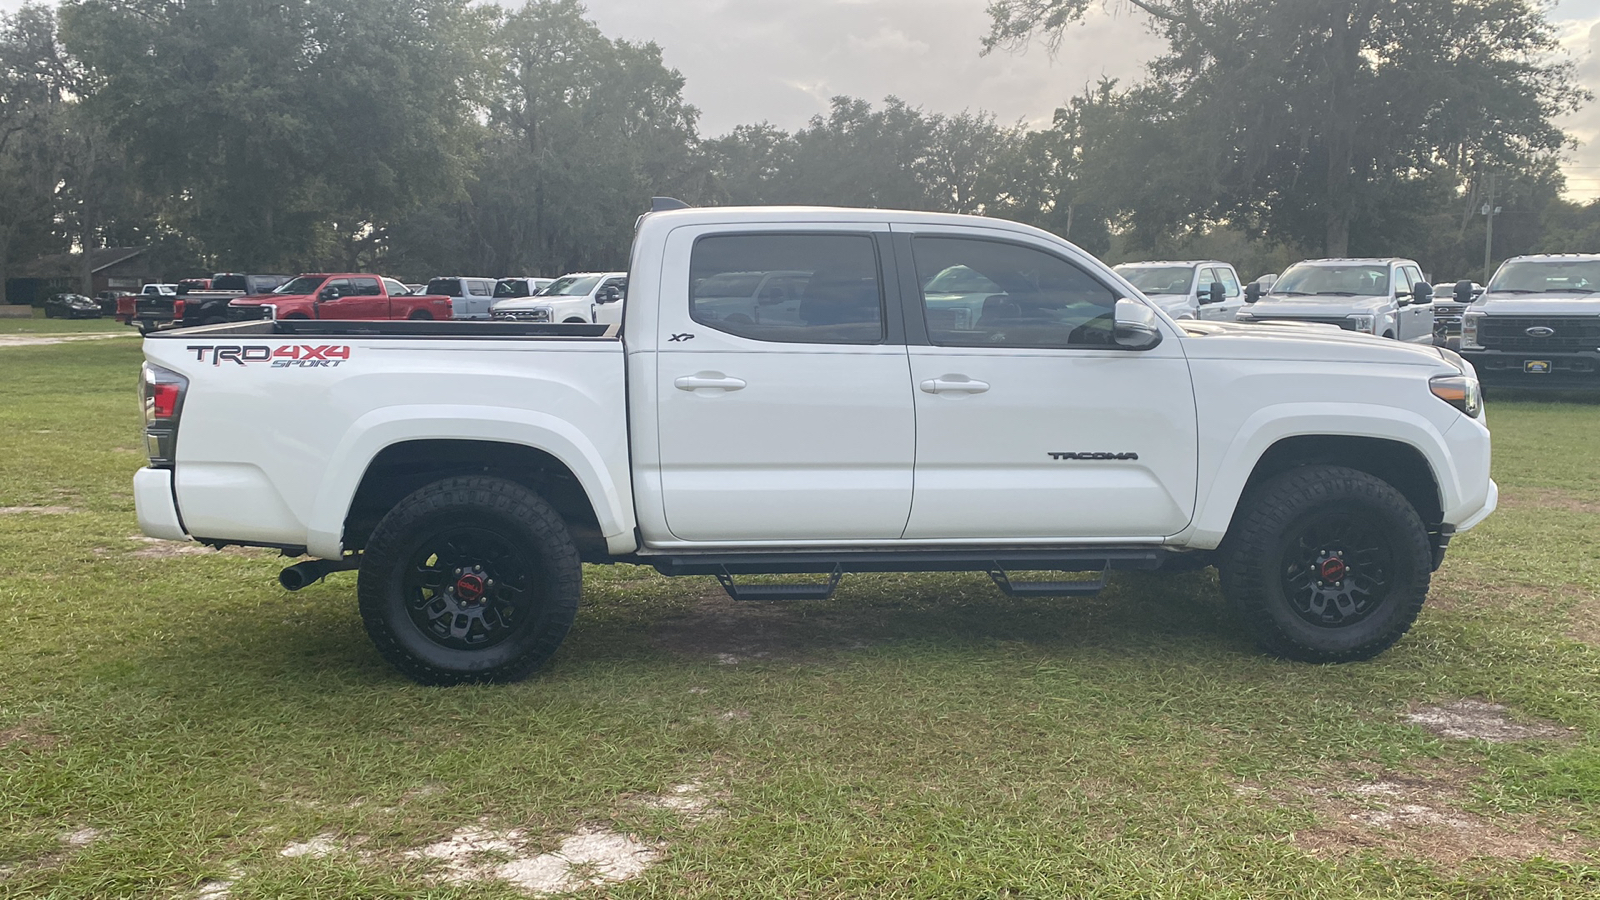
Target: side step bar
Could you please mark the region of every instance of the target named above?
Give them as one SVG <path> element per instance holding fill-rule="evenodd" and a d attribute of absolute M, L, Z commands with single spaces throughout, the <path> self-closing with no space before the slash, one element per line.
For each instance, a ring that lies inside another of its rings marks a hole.
<path fill-rule="evenodd" d="M 716 577 L 733 600 L 829 600 L 844 573 L 969 571 L 986 572 L 1007 595 L 1020 597 L 1093 595 L 1105 586 L 1107 572 L 1113 569 L 1156 570 L 1169 550 L 1142 548 L 1088 548 L 1080 550 L 1038 550 L 1026 548 L 1006 551 L 980 550 L 818 551 L 783 553 L 718 553 L 666 555 L 636 558 L 666 575 L 710 575 Z M 826 584 L 739 585 L 734 580 L 736 575 L 817 574 L 829 576 Z M 1080 581 L 1058 580 L 1034 582 L 1013 581 L 1008 572 L 1094 572 L 1097 577 Z"/>

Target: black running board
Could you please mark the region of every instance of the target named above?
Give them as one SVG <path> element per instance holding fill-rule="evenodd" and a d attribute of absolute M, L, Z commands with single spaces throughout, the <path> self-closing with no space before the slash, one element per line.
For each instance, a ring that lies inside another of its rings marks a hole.
<path fill-rule="evenodd" d="M 831 598 L 843 574 L 879 572 L 946 572 L 967 571 L 987 573 L 1002 591 L 1015 597 L 1090 596 L 1105 587 L 1106 573 L 1113 569 L 1149 571 L 1159 569 L 1169 550 L 1145 547 L 1123 548 L 972 550 L 820 551 L 682 554 L 636 557 L 634 561 L 652 566 L 665 575 L 714 575 L 734 600 L 825 600 Z M 737 584 L 735 575 L 787 575 L 818 574 L 829 576 L 826 583 L 757 585 Z M 1096 572 L 1096 577 L 1084 580 L 1018 581 L 1011 579 L 1011 572 Z"/>

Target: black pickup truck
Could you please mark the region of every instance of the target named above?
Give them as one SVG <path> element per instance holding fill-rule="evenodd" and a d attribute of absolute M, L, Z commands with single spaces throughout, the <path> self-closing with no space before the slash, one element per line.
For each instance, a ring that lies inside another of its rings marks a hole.
<path fill-rule="evenodd" d="M 181 285 L 177 295 L 141 295 L 137 301 L 137 312 L 129 324 L 136 325 L 144 334 L 165 327 L 188 327 L 226 322 L 229 302 L 239 297 L 268 293 L 292 279 L 288 275 L 247 275 L 231 273 L 218 273 L 211 277 L 211 289 L 206 291 L 185 291 Z"/>

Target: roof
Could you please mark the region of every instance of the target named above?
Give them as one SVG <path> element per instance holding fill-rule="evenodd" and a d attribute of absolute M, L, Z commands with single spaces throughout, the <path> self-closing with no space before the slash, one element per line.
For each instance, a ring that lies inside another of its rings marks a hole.
<path fill-rule="evenodd" d="M 1146 266 L 1190 266 L 1213 265 L 1232 265 L 1221 260 L 1209 259 L 1201 260 L 1153 260 L 1119 263 L 1115 268 Z"/>
<path fill-rule="evenodd" d="M 62 253 L 38 258 L 22 267 L 20 273 L 22 277 L 72 276 L 80 272 L 82 255 L 78 253 Z M 145 253 L 145 248 L 101 248 L 90 251 L 90 271 L 94 274 Z"/>
<path fill-rule="evenodd" d="M 1371 258 L 1336 258 L 1308 259 L 1295 263 L 1295 265 L 1306 265 L 1369 264 L 1389 264 L 1398 263 L 1416 265 L 1415 261 L 1407 258 L 1389 257 L 1380 258 L 1375 257 Z"/>
<path fill-rule="evenodd" d="M 1530 254 L 1517 256 L 1506 260 L 1506 262 L 1530 260 L 1575 261 L 1585 261 L 1600 260 L 1600 253 L 1562 253 L 1558 254 Z"/>

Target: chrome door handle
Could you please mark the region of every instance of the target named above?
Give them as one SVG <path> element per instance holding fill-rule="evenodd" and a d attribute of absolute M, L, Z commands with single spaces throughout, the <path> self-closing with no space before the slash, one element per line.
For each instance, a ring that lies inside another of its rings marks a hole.
<path fill-rule="evenodd" d="M 743 389 L 747 384 L 744 380 L 726 376 L 718 372 L 701 372 L 694 375 L 678 377 L 674 383 L 678 389 L 690 392 L 701 389 L 718 389 L 731 392 Z"/>
<path fill-rule="evenodd" d="M 919 386 L 922 391 L 935 394 L 942 393 L 964 393 L 973 394 L 985 392 L 991 387 L 988 383 L 971 379 L 961 375 L 946 375 L 938 378 L 922 381 Z"/>

